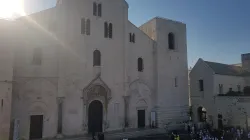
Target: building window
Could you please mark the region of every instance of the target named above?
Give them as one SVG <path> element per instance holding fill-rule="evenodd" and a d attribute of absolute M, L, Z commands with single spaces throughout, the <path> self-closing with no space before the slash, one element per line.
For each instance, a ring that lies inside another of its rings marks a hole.
<path fill-rule="evenodd" d="M 98 4 L 98 16 L 101 17 L 102 15 L 102 4 Z"/>
<path fill-rule="evenodd" d="M 109 38 L 112 38 L 113 34 L 113 27 L 112 23 L 109 23 L 108 31 L 109 35 Z"/>
<path fill-rule="evenodd" d="M 102 4 L 99 3 L 98 5 L 95 1 L 93 4 L 93 14 L 94 16 L 98 16 L 101 17 L 102 15 Z"/>
<path fill-rule="evenodd" d="M 175 37 L 173 33 L 169 33 L 168 36 L 168 42 L 169 48 L 170 50 L 174 50 L 175 48 Z"/>
<path fill-rule="evenodd" d="M 223 94 L 223 84 L 219 84 L 219 94 Z"/>
<path fill-rule="evenodd" d="M 108 23 L 106 21 L 104 24 L 104 37 L 107 38 L 108 38 Z"/>
<path fill-rule="evenodd" d="M 129 33 L 129 41 L 135 43 L 135 34 L 133 33 Z"/>
<path fill-rule="evenodd" d="M 229 88 L 229 92 L 232 92 L 232 88 Z"/>
<path fill-rule="evenodd" d="M 99 50 L 95 50 L 93 54 L 93 66 L 100 66 L 101 64 L 101 52 Z"/>
<path fill-rule="evenodd" d="M 199 80 L 199 87 L 200 91 L 204 91 L 204 84 L 203 80 Z"/>
<path fill-rule="evenodd" d="M 112 38 L 113 36 L 113 25 L 114 24 L 110 23 L 105 22 L 104 25 L 104 37 L 107 38 Z"/>
<path fill-rule="evenodd" d="M 91 27 L 90 23 L 91 25 L 90 20 L 90 19 L 85 20 L 85 18 L 82 18 L 81 21 L 81 34 L 91 35 L 90 34 L 91 30 L 90 30 L 91 28 L 90 25 Z"/>
<path fill-rule="evenodd" d="M 86 26 L 85 23 L 85 19 L 83 17 L 81 20 L 81 34 L 85 34 L 85 30 Z"/>
<path fill-rule="evenodd" d="M 86 35 L 90 35 L 90 21 L 91 20 L 87 19 L 86 24 Z"/>
<path fill-rule="evenodd" d="M 93 15 L 96 16 L 97 16 L 97 3 L 95 1 L 93 4 Z"/>
<path fill-rule="evenodd" d="M 41 65 L 42 61 L 42 52 L 41 48 L 34 48 L 33 53 L 33 59 L 32 64 L 35 65 Z"/>
<path fill-rule="evenodd" d="M 175 87 L 178 87 L 178 79 L 179 78 L 175 77 Z"/>
<path fill-rule="evenodd" d="M 241 92 L 241 86 L 239 85 L 237 85 L 238 92 Z"/>
<path fill-rule="evenodd" d="M 138 58 L 138 70 L 139 72 L 143 72 L 143 59 L 142 58 Z"/>

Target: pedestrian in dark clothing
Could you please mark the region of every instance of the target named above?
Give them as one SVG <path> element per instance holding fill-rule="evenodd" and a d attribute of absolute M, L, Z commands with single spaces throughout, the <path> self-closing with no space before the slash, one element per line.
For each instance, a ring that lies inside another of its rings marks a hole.
<path fill-rule="evenodd" d="M 190 135 L 191 130 L 190 125 L 188 125 L 188 132 Z"/>

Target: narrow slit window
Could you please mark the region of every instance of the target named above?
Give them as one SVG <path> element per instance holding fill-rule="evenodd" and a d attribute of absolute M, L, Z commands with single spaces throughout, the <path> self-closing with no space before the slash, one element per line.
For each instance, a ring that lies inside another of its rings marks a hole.
<path fill-rule="evenodd" d="M 86 35 L 90 35 L 91 27 L 90 28 L 91 24 L 90 26 L 90 21 L 91 20 L 87 19 L 86 24 Z"/>
<path fill-rule="evenodd" d="M 106 21 L 104 24 L 104 37 L 107 38 L 108 38 L 108 23 Z"/>
<path fill-rule="evenodd" d="M 112 38 L 113 36 L 113 24 L 111 23 L 109 23 L 109 28 L 108 26 L 109 34 L 109 38 Z"/>
<path fill-rule="evenodd" d="M 143 59 L 142 58 L 138 58 L 138 70 L 139 72 L 143 72 L 143 66 L 144 68 L 143 63 Z"/>
<path fill-rule="evenodd" d="M 93 4 L 93 15 L 96 16 L 97 16 L 97 3 L 95 1 Z"/>
<path fill-rule="evenodd" d="M 101 17 L 102 15 L 102 4 L 98 4 L 98 16 Z"/>
<path fill-rule="evenodd" d="M 170 50 L 174 50 L 175 48 L 175 37 L 173 33 L 169 33 L 168 36 L 168 42 L 169 48 Z"/>

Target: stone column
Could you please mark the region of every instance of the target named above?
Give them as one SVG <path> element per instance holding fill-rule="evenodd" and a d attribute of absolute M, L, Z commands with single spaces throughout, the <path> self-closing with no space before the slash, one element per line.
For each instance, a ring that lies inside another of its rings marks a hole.
<path fill-rule="evenodd" d="M 64 97 L 59 97 L 57 98 L 58 112 L 58 118 L 57 133 L 57 137 L 62 137 L 62 125 L 63 119 L 62 121 L 63 117 L 62 118 L 63 114 L 63 105 Z"/>
<path fill-rule="evenodd" d="M 88 131 L 88 126 L 87 121 L 88 123 L 87 116 L 88 118 L 87 105 L 87 100 L 84 100 L 82 97 L 83 101 L 83 118 L 82 127 L 83 131 Z"/>
<path fill-rule="evenodd" d="M 128 127 L 129 123 L 128 125 L 128 110 L 129 100 L 129 96 L 123 96 L 124 100 L 124 106 L 125 104 L 124 113 L 124 118 L 125 128 Z"/>

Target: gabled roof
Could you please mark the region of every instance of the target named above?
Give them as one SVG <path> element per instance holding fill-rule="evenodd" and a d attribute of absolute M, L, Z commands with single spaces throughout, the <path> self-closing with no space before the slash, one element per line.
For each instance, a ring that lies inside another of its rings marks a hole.
<path fill-rule="evenodd" d="M 235 76 L 250 76 L 250 72 L 249 72 L 245 70 L 240 66 L 231 65 L 219 63 L 214 62 L 204 61 L 215 73 L 216 74 L 224 75 Z"/>

